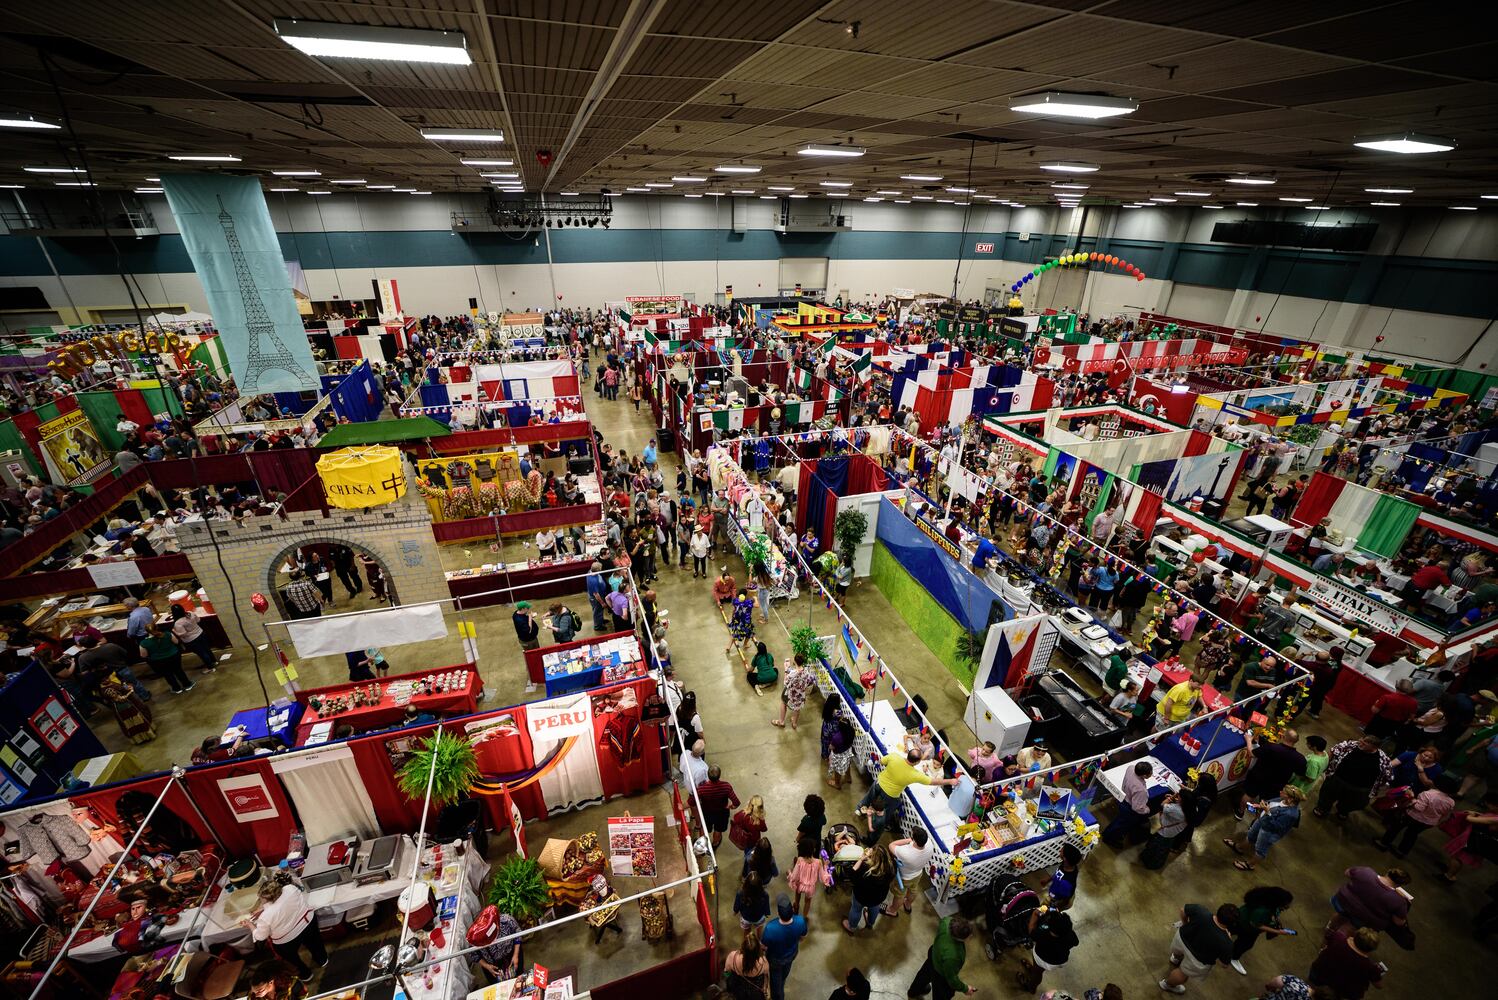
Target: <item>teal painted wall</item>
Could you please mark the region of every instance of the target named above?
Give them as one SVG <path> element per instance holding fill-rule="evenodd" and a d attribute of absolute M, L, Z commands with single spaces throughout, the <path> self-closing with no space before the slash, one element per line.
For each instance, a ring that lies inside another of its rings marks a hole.
<path fill-rule="evenodd" d="M 1076 241 L 1077 250 L 1103 249 L 1131 261 L 1152 278 L 1225 289 L 1239 289 L 1469 317 L 1498 316 L 1498 261 L 1339 253 L 1111 238 L 1102 246 L 1091 236 Z M 770 230 L 674 229 L 566 230 L 551 233 L 552 260 L 557 264 L 663 261 L 761 260 L 823 256 L 837 260 L 905 260 L 996 259 L 1036 263 L 1070 245 L 1065 234 L 1035 234 L 1022 243 L 1015 232 L 985 233 L 860 231 L 831 234 L 777 234 Z M 546 245 L 497 234 L 454 234 L 446 229 L 279 234 L 284 254 L 307 269 L 546 264 Z M 137 274 L 193 272 L 191 262 L 177 234 L 121 242 L 124 269 Z M 49 239 L 44 243 L 61 275 L 116 274 L 114 255 L 103 239 Z M 0 235 L 0 277 L 46 276 L 52 272 L 38 242 L 30 237 Z M 972 251 L 976 242 L 995 242 L 995 254 L 978 258 Z"/>

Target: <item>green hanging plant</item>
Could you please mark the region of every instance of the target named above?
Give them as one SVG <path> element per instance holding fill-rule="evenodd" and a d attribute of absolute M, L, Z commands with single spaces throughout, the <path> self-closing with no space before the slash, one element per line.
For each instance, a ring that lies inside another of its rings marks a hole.
<path fill-rule="evenodd" d="M 398 785 L 409 799 L 420 800 L 426 795 L 429 777 L 431 777 L 431 800 L 433 805 L 440 806 L 456 801 L 466 793 L 477 779 L 479 774 L 475 751 L 467 740 L 440 731 L 426 740 L 402 765 L 398 775 Z"/>
<path fill-rule="evenodd" d="M 954 652 L 956 659 L 960 662 L 977 666 L 981 659 L 986 640 L 986 633 L 965 631 L 956 636 Z"/>
<path fill-rule="evenodd" d="M 834 524 L 834 533 L 843 565 L 852 566 L 857 548 L 863 541 L 868 529 L 868 519 L 861 511 L 850 508 L 837 514 Z"/>
<path fill-rule="evenodd" d="M 742 552 L 742 556 L 751 577 L 760 576 L 767 572 L 769 566 L 770 544 L 767 535 L 763 532 L 755 532 L 746 539 Z"/>
<path fill-rule="evenodd" d="M 509 914 L 524 926 L 534 925 L 551 905 L 550 891 L 544 872 L 535 860 L 513 855 L 493 873 L 487 901 L 501 912 Z"/>
<path fill-rule="evenodd" d="M 826 650 L 815 629 L 806 625 L 800 625 L 790 631 L 790 641 L 793 654 L 801 656 L 804 664 L 815 667 L 826 654 Z"/>

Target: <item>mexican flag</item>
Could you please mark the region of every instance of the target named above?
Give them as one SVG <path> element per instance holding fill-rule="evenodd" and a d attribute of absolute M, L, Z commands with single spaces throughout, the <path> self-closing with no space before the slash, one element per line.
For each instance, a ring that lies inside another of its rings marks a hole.
<path fill-rule="evenodd" d="M 805 391 L 811 388 L 813 378 L 813 374 L 810 370 L 803 368 L 797 368 L 796 373 L 795 384 L 798 389 Z"/>
<path fill-rule="evenodd" d="M 827 387 L 826 399 L 830 402 L 835 402 L 841 399 L 846 394 L 829 383 Z"/>
<path fill-rule="evenodd" d="M 872 351 L 854 352 L 842 347 L 837 347 L 834 353 L 840 357 L 847 359 L 853 372 L 858 378 L 860 382 L 868 382 L 872 377 L 871 367 L 872 363 Z"/>
<path fill-rule="evenodd" d="M 794 426 L 808 423 L 813 419 L 814 405 L 812 401 L 786 403 L 783 408 L 783 412 L 786 424 Z"/>
<path fill-rule="evenodd" d="M 745 407 L 737 407 L 728 409 L 712 411 L 712 423 L 718 430 L 725 431 L 741 430 L 744 425 Z"/>

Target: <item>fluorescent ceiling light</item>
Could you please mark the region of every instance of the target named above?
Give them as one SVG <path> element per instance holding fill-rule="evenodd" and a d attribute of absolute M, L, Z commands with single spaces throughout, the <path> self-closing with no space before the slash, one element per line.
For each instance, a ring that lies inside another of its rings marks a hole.
<path fill-rule="evenodd" d="M 650 189 L 646 187 L 632 186 L 626 188 L 626 191 L 640 193 L 648 193 Z"/>
<path fill-rule="evenodd" d="M 1302 210 L 1313 211 L 1319 211 L 1328 210 L 1331 206 L 1321 205 L 1305 205 Z"/>
<path fill-rule="evenodd" d="M 422 137 L 432 141 L 481 142 L 504 142 L 504 137 L 502 131 L 497 129 L 469 129 L 438 127 L 420 130 Z"/>
<path fill-rule="evenodd" d="M 799 199 L 804 199 L 809 198 L 809 194 L 803 193 L 795 193 L 789 195 L 788 198 Z"/>
<path fill-rule="evenodd" d="M 867 203 L 873 203 L 882 202 L 884 198 L 880 197 L 870 196 L 871 197 L 866 197 L 862 200 Z"/>
<path fill-rule="evenodd" d="M 60 129 L 60 125 L 39 119 L 27 114 L 13 113 L 0 113 L 0 128 L 44 130 L 55 130 Z"/>
<path fill-rule="evenodd" d="M 1309 203 L 1314 199 L 1301 197 L 1281 197 L 1277 199 L 1282 202 L 1299 203 Z"/>
<path fill-rule="evenodd" d="M 168 156 L 169 160 L 184 162 L 241 162 L 241 157 L 227 154 L 180 154 Z"/>
<path fill-rule="evenodd" d="M 947 204 L 954 204 L 954 199 L 943 198 L 936 199 L 936 203 Z"/>
<path fill-rule="evenodd" d="M 1258 207 L 1259 203 L 1247 202 L 1240 202 L 1242 201 L 1234 203 L 1239 207 Z"/>
<path fill-rule="evenodd" d="M 898 196 L 902 194 L 902 191 L 892 190 L 877 190 L 875 193 L 882 196 Z"/>
<path fill-rule="evenodd" d="M 758 173 L 762 170 L 762 166 L 743 164 L 721 164 L 714 167 L 714 172 L 729 174 L 753 174 Z"/>
<path fill-rule="evenodd" d="M 1392 187 L 1371 187 L 1363 189 L 1368 193 L 1387 194 L 1406 194 L 1413 193 L 1415 189 Z"/>
<path fill-rule="evenodd" d="M 62 182 L 54 182 L 54 186 L 69 187 L 90 187 L 95 186 L 93 182 L 81 181 Z"/>
<path fill-rule="evenodd" d="M 856 158 L 865 155 L 865 150 L 859 147 L 830 145 L 810 144 L 798 150 L 798 155 L 809 156 L 839 158 Z"/>
<path fill-rule="evenodd" d="M 84 168 L 60 167 L 25 167 L 24 170 L 29 173 L 48 174 L 68 174 L 85 173 Z"/>
<path fill-rule="evenodd" d="M 1353 144 L 1358 147 L 1379 151 L 1402 154 L 1419 154 L 1448 151 L 1457 147 L 1453 140 L 1410 132 L 1356 137 Z"/>
<path fill-rule="evenodd" d="M 913 200 L 922 201 L 933 201 L 933 196 L 929 195 L 912 195 Z"/>
<path fill-rule="evenodd" d="M 1225 179 L 1227 183 L 1243 185 L 1253 185 L 1264 186 L 1276 184 L 1276 179 L 1270 177 L 1255 175 L 1238 175 L 1240 176 L 1229 177 Z"/>
<path fill-rule="evenodd" d="M 395 193 L 413 193 L 417 190 L 414 188 L 394 188 Z M 311 193 L 329 193 L 327 192 L 308 192 Z"/>
<path fill-rule="evenodd" d="M 460 159 L 460 163 L 467 166 L 494 167 L 509 167 L 514 165 L 514 161 L 510 159 Z"/>
<path fill-rule="evenodd" d="M 758 195 L 759 200 L 778 200 L 777 196 L 771 195 Z"/>
<path fill-rule="evenodd" d="M 853 186 L 852 182 L 844 181 L 839 181 L 825 180 L 819 182 L 820 186 L 832 188 L 850 188 Z"/>
<path fill-rule="evenodd" d="M 1009 106 L 1011 111 L 1048 116 L 1088 119 L 1099 119 L 1129 114 L 1137 110 L 1137 103 L 1131 100 L 1106 96 L 1048 92 L 1015 99 Z"/>
<path fill-rule="evenodd" d="M 680 175 L 671 177 L 673 182 L 682 183 L 705 183 L 709 178 L 689 175 Z"/>
<path fill-rule="evenodd" d="M 1123 209 L 1137 209 L 1143 206 L 1135 204 L 1124 204 L 1120 206 Z"/>
<path fill-rule="evenodd" d="M 1400 207 L 1401 203 L 1397 202 L 1379 201 L 1369 203 L 1375 207 Z"/>
<path fill-rule="evenodd" d="M 1225 206 L 1217 204 L 1204 204 L 1199 206 L 1199 208 L 1207 210 L 1221 210 L 1225 208 Z"/>
<path fill-rule="evenodd" d="M 313 177 L 322 176 L 319 170 L 282 170 L 280 171 L 272 171 L 273 176 L 282 177 Z"/>
<path fill-rule="evenodd" d="M 327 183 L 338 185 L 363 185 L 367 183 L 366 179 L 337 179 L 327 181 Z"/>
<path fill-rule="evenodd" d="M 1477 206 L 1449 206 L 1450 210 L 1467 211 L 1477 211 Z M 81 186 L 87 186 L 86 184 Z"/>
<path fill-rule="evenodd" d="M 910 204 L 910 199 L 895 199 L 895 204 Z"/>
<path fill-rule="evenodd" d="M 392 184 L 372 184 L 367 186 L 367 190 L 395 190 L 396 185 Z"/>
<path fill-rule="evenodd" d="M 1150 197 L 1148 200 L 1155 203 L 1175 203 L 1177 199 L 1170 197 L 1157 196 L 1155 197 Z"/>
<path fill-rule="evenodd" d="M 304 21 L 278 18 L 273 23 L 275 31 L 284 41 L 311 56 L 327 58 L 357 58 L 373 60 L 471 65 L 473 61 L 466 50 L 466 38 L 461 31 L 443 31 Z"/>
<path fill-rule="evenodd" d="M 1101 168 L 1096 164 L 1072 161 L 1058 161 L 1039 165 L 1041 169 L 1055 172 L 1074 173 L 1087 173 L 1096 172 Z"/>
<path fill-rule="evenodd" d="M 164 188 L 158 187 L 142 187 L 134 189 L 136 193 L 164 193 Z"/>
<path fill-rule="evenodd" d="M 752 195 L 756 193 L 756 189 L 732 189 L 730 193 L 737 195 Z"/>
<path fill-rule="evenodd" d="M 690 198 L 699 199 L 705 196 L 700 193 L 688 193 L 684 194 L 684 198 Z"/>
<path fill-rule="evenodd" d="M 579 192 L 573 191 L 562 191 L 558 193 L 565 197 L 574 197 L 578 196 Z"/>
<path fill-rule="evenodd" d="M 770 185 L 766 190 L 778 192 L 790 192 L 796 189 L 792 186 L 782 186 Z"/>
<path fill-rule="evenodd" d="M 305 193 L 309 195 L 329 195 L 333 193 L 331 190 L 309 190 Z"/>
<path fill-rule="evenodd" d="M 1483 200 L 1498 200 L 1498 194 L 1485 194 L 1480 196 Z"/>
<path fill-rule="evenodd" d="M 301 190 L 293 187 L 292 187 L 273 187 L 268 190 L 272 193 L 292 193 Z"/>
<path fill-rule="evenodd" d="M 0 184 L 0 189 L 15 190 L 20 190 L 25 189 L 25 185 L 15 184 Z"/>
<path fill-rule="evenodd" d="M 520 178 L 520 174 L 515 172 L 490 172 L 480 174 L 481 177 L 494 179 L 511 180 Z"/>
<path fill-rule="evenodd" d="M 1049 186 L 1054 189 L 1086 190 L 1090 188 L 1090 185 L 1070 182 L 1064 182 L 1060 183 L 1054 183 Z"/>
<path fill-rule="evenodd" d="M 945 188 L 945 191 L 950 193 L 965 194 L 972 194 L 975 189 L 960 187 L 954 187 L 950 186 Z"/>
<path fill-rule="evenodd" d="M 162 179 L 159 177 L 144 177 L 146 181 L 159 183 Z"/>
<path fill-rule="evenodd" d="M 943 180 L 943 175 L 919 174 L 908 174 L 901 175 L 901 179 L 905 180 L 921 182 L 933 182 Z"/>
<path fill-rule="evenodd" d="M 1180 197 L 1207 197 L 1211 196 L 1211 192 L 1195 191 L 1175 191 L 1174 194 Z"/>
<path fill-rule="evenodd" d="M 668 189 L 674 186 L 672 183 L 664 182 L 646 182 L 645 187 L 649 189 Z"/>
<path fill-rule="evenodd" d="M 433 193 L 429 190 L 414 190 L 408 193 L 415 195 L 430 195 Z"/>

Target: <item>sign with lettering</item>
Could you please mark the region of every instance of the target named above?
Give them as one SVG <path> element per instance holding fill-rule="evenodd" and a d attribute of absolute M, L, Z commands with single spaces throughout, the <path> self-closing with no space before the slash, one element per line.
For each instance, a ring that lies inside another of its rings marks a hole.
<path fill-rule="evenodd" d="M 1411 618 L 1383 603 L 1329 577 L 1317 576 L 1307 584 L 1304 592 L 1311 600 L 1333 614 L 1344 617 L 1393 635 L 1397 635 L 1412 622 Z"/>
<path fill-rule="evenodd" d="M 975 245 L 975 254 L 994 254 L 995 245 L 993 242 L 977 242 Z"/>
<path fill-rule="evenodd" d="M 527 707 L 527 725 L 532 739 L 558 740 L 573 736 L 592 735 L 593 727 L 588 697 L 584 696 L 565 699 Z"/>

